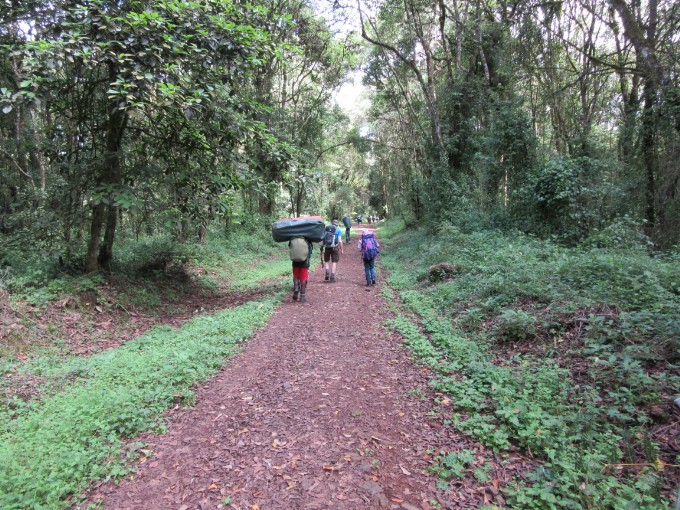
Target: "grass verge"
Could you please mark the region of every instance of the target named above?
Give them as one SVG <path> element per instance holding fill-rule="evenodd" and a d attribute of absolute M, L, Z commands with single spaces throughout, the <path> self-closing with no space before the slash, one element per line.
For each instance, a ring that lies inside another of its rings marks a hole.
<path fill-rule="evenodd" d="M 286 243 L 277 243 L 273 242 L 269 233 L 265 236 L 242 233 L 232 234 L 228 240 L 218 236 L 210 237 L 205 246 L 197 247 L 194 253 L 194 262 L 207 270 L 209 274 L 214 275 L 212 279 L 227 281 L 230 290 L 244 290 L 262 287 L 263 282 L 276 285 L 287 277 L 291 277 L 291 262 L 288 255 L 288 248 Z M 314 268 L 317 262 L 317 257 L 312 256 L 310 270 Z"/>
<path fill-rule="evenodd" d="M 638 249 L 617 250 L 586 247 L 569 250 L 517 234 L 494 232 L 465 233 L 449 225 L 434 237 L 422 231 L 402 231 L 393 225 L 381 235 L 387 246 L 383 259 L 397 316 L 388 324 L 402 335 L 414 354 L 434 370 L 433 386 L 451 402 L 450 425 L 501 456 L 506 472 L 513 473 L 495 503 L 521 509 L 670 509 L 678 487 L 678 458 L 668 434 L 677 429 L 671 400 L 680 390 L 677 374 L 680 301 L 677 288 L 678 271 L 673 255 L 657 259 Z M 470 462 L 462 462 L 457 452 L 438 452 L 440 485 L 444 490 L 453 479 L 480 478 L 485 461 L 483 450 L 469 453 Z"/>
<path fill-rule="evenodd" d="M 117 349 L 77 361 L 71 389 L 11 411 L 0 412 L 0 508 L 7 510 L 30 508 L 41 509 L 55 509 L 68 507 L 70 496 L 78 493 L 92 480 L 120 476 L 125 473 L 125 457 L 121 451 L 123 441 L 144 431 L 162 427 L 161 414 L 177 402 L 190 402 L 193 395 L 191 388 L 215 373 L 235 350 L 238 343 L 246 339 L 271 316 L 277 299 L 271 298 L 260 302 L 253 302 L 209 316 L 196 317 L 177 330 L 166 327 L 156 328 Z"/>

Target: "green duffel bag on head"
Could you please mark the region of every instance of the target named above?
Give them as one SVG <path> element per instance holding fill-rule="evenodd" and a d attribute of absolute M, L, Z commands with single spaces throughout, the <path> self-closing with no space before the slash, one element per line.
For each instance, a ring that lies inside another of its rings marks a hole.
<path fill-rule="evenodd" d="M 301 237 L 305 238 L 311 242 L 321 241 L 323 239 L 325 223 L 318 217 L 305 217 L 301 218 L 291 218 L 279 220 L 272 224 L 272 233 L 274 241 L 279 242 L 286 242 L 296 237 Z"/>

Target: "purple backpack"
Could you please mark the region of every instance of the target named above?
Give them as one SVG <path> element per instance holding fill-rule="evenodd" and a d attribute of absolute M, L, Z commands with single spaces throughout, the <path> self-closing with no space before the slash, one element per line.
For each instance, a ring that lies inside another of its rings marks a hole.
<path fill-rule="evenodd" d="M 361 240 L 362 244 L 362 258 L 365 260 L 370 260 L 375 258 L 378 256 L 379 252 L 375 238 L 373 233 L 369 233 L 365 234 L 362 234 Z"/>

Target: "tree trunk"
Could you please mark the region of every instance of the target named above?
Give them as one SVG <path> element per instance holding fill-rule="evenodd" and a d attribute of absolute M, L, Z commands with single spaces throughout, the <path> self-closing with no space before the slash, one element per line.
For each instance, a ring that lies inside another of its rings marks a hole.
<path fill-rule="evenodd" d="M 45 192 L 46 188 L 47 176 L 46 168 L 39 150 L 40 142 L 40 137 L 37 123 L 35 110 L 33 106 L 29 104 L 28 108 L 28 113 L 31 125 L 31 132 L 32 138 L 29 151 L 29 157 L 33 167 L 38 170 L 40 186 L 39 184 L 41 192 Z"/>
<path fill-rule="evenodd" d="M 113 253 L 112 249 L 115 236 L 115 231 L 117 220 L 117 208 L 113 203 L 113 196 L 109 196 L 108 215 L 106 213 L 107 205 L 102 202 L 96 205 L 93 210 L 86 260 L 86 272 L 93 272 L 101 268 L 109 268 Z M 121 175 L 120 151 L 122 138 L 127 120 L 127 112 L 118 107 L 118 101 L 108 103 L 109 110 L 108 121 L 106 131 L 106 153 L 102 163 L 98 180 L 98 185 L 106 185 L 112 187 L 120 183 Z M 114 63 L 109 63 L 109 83 L 115 82 L 117 75 L 117 70 Z M 106 220 L 106 230 L 104 242 L 97 257 L 97 253 L 105 220 Z"/>
<path fill-rule="evenodd" d="M 182 219 L 180 223 L 179 243 L 184 245 L 188 238 L 190 230 L 190 221 L 187 219 Z"/>
<path fill-rule="evenodd" d="M 295 209 L 295 213 L 296 217 L 298 217 L 302 214 L 302 210 L 304 191 L 304 185 L 300 185 L 296 194 Z"/>
<path fill-rule="evenodd" d="M 99 268 L 97 257 L 97 253 L 104 222 L 106 205 L 103 203 L 98 203 L 93 209 L 90 230 L 90 237 L 88 242 L 88 246 L 86 258 L 86 272 L 90 273 L 98 270 Z"/>
<path fill-rule="evenodd" d="M 397 48 L 370 36 L 366 30 L 365 23 L 364 13 L 359 0 L 357 0 L 357 6 L 360 17 L 362 38 L 369 42 L 390 52 L 408 67 L 412 70 L 421 88 L 430 119 L 432 141 L 437 153 L 438 160 L 442 167 L 446 167 L 448 163 L 447 153 L 444 146 L 438 109 L 436 105 L 435 84 L 433 79 L 426 81 L 420 70 L 414 61 L 410 59 Z M 429 47 L 425 42 L 424 38 L 420 38 L 420 42 L 424 44 L 423 48 L 430 63 L 432 55 L 429 54 Z M 378 31 L 371 20 L 367 19 L 366 21 L 371 24 L 376 35 L 378 35 Z M 419 25 L 414 21 L 414 28 L 418 29 Z"/>
<path fill-rule="evenodd" d="M 645 202 L 646 233 L 651 236 L 653 234 L 656 224 L 656 169 L 657 165 L 656 144 L 656 135 L 657 117 L 654 107 L 656 86 L 648 81 L 645 86 L 644 94 L 644 105 L 641 130 L 642 129 L 640 142 L 642 158 L 644 164 L 646 181 Z"/>
<path fill-rule="evenodd" d="M 661 89 L 667 78 L 667 72 L 661 65 L 656 54 L 656 45 L 657 11 L 658 5 L 657 0 L 649 0 L 649 18 L 646 24 L 646 34 L 644 29 L 635 17 L 632 10 L 624 0 L 610 0 L 612 5 L 616 9 L 622 20 L 625 34 L 635 48 L 636 54 L 641 63 L 641 74 L 644 79 L 643 106 L 640 142 L 640 150 L 645 169 L 646 186 L 645 193 L 645 218 L 647 222 L 647 233 L 652 234 L 656 225 L 656 171 L 658 164 L 656 149 L 656 141 L 658 114 L 659 107 L 658 102 L 661 98 Z"/>
<path fill-rule="evenodd" d="M 225 229 L 224 231 L 226 236 L 229 237 L 231 234 L 233 227 L 233 218 L 232 211 L 228 210 L 225 215 L 225 223 L 224 227 Z"/>
<path fill-rule="evenodd" d="M 619 38 L 618 26 L 613 21 L 611 24 L 615 34 L 615 42 L 616 42 L 619 84 L 622 101 L 622 124 L 618 142 L 619 158 L 627 165 L 629 165 L 633 156 L 634 142 L 634 136 L 637 125 L 637 115 L 640 102 L 638 90 L 639 77 L 636 73 L 631 76 L 629 85 L 627 74 L 624 70 L 626 61 L 623 45 Z"/>
<path fill-rule="evenodd" d="M 99 253 L 97 258 L 100 268 L 108 272 L 111 272 L 111 266 L 113 250 L 113 244 L 115 237 L 115 232 L 117 224 L 118 208 L 114 207 L 113 204 L 109 204 L 108 207 L 104 237 L 104 241 L 100 247 Z"/>

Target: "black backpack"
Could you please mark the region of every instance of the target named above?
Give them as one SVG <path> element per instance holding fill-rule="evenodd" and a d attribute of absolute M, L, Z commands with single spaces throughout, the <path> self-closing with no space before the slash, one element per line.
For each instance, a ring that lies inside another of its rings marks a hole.
<path fill-rule="evenodd" d="M 324 237 L 323 244 L 324 242 L 324 247 L 329 248 L 336 248 L 337 244 L 336 227 L 332 225 L 330 225 L 325 228 L 324 233 Z"/>

